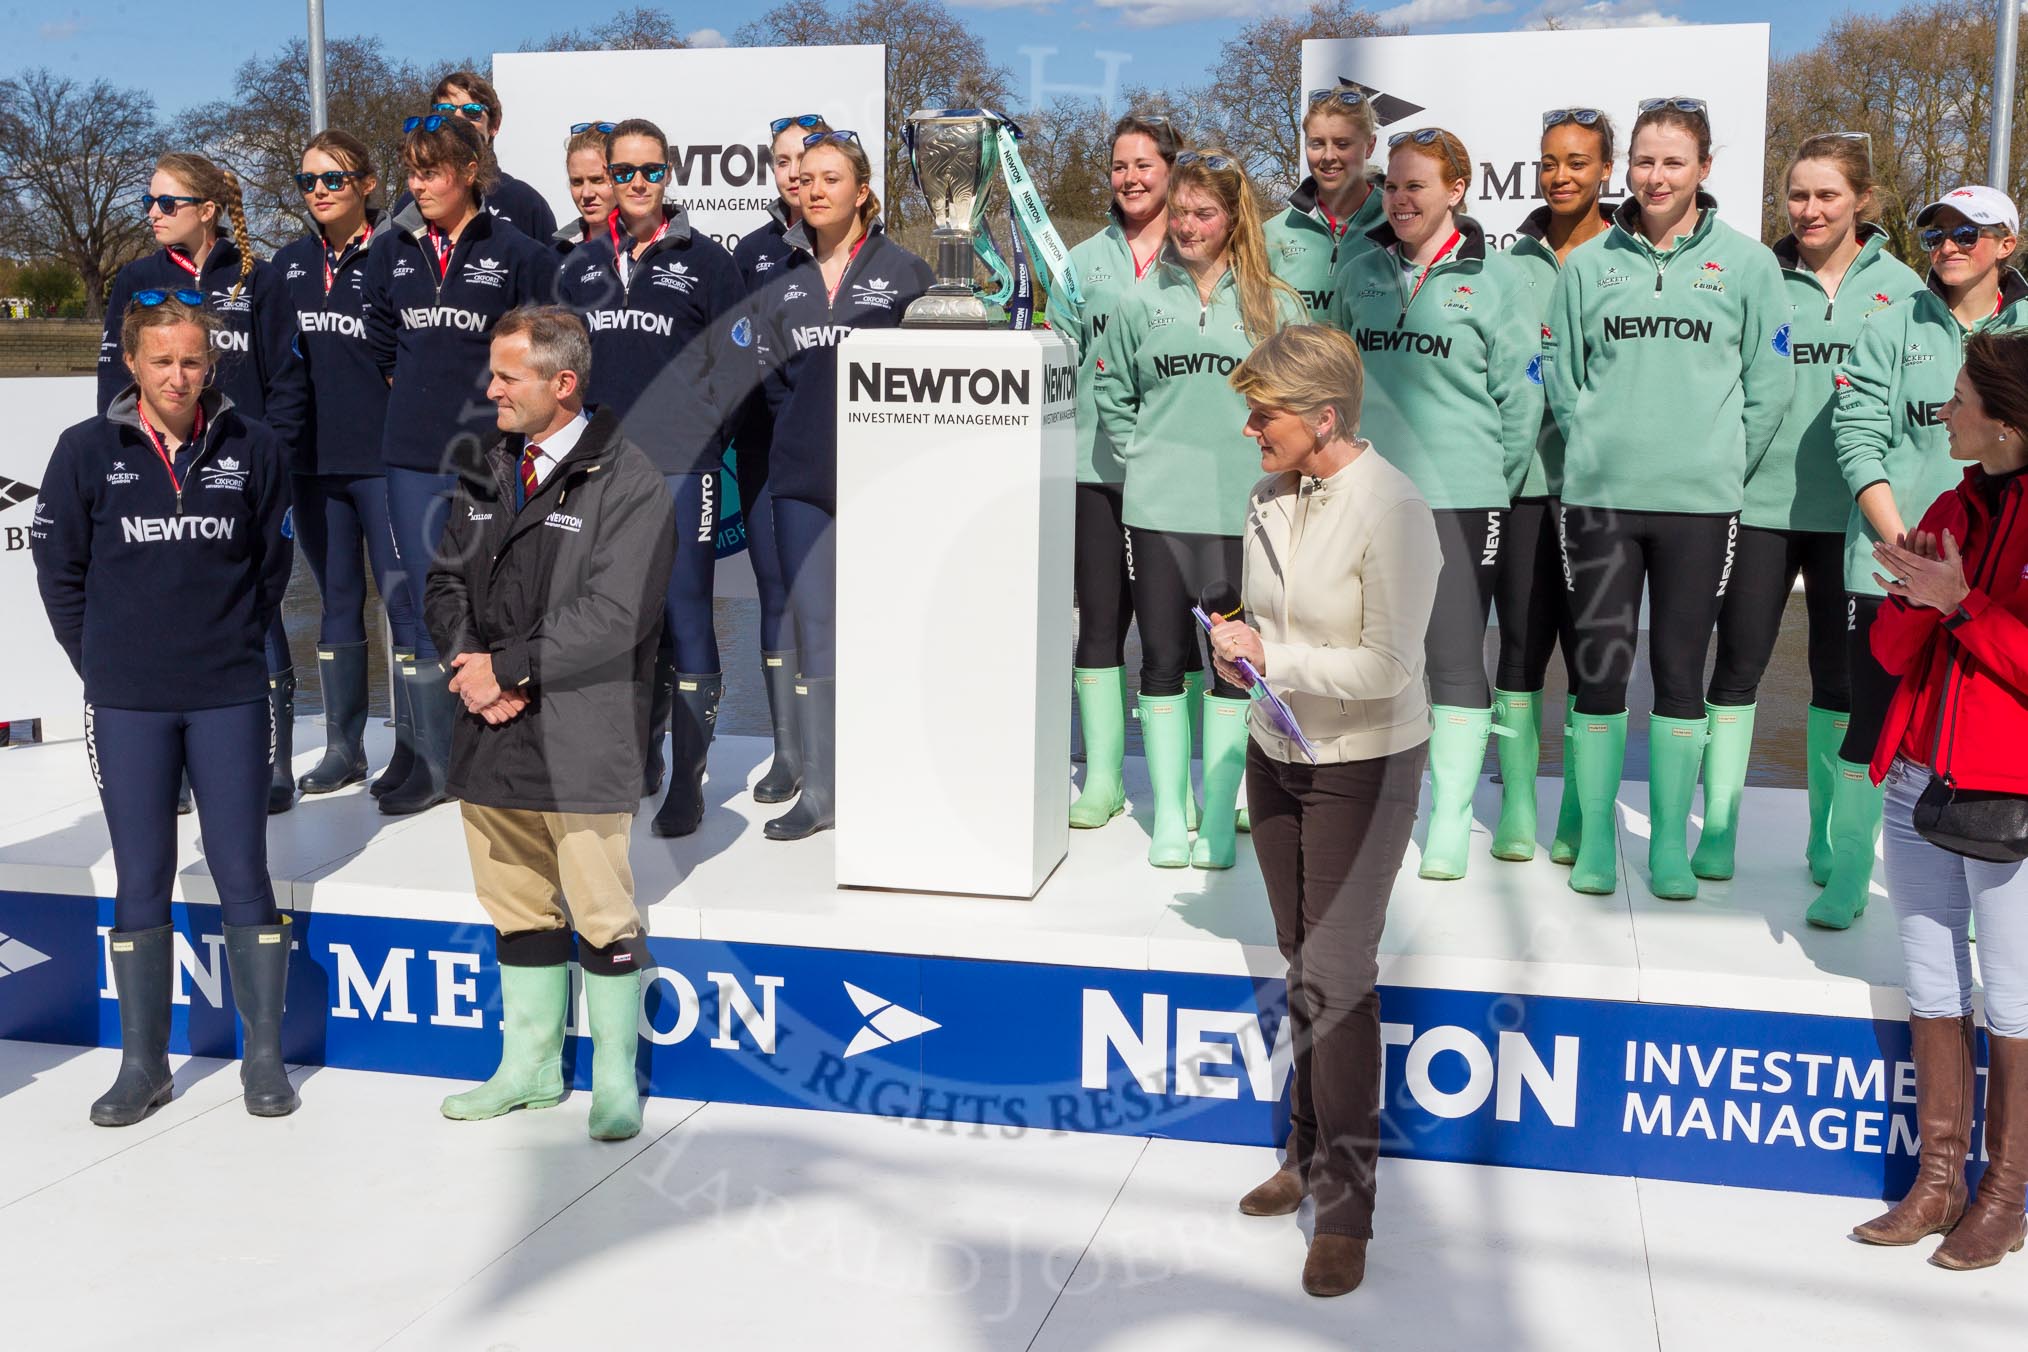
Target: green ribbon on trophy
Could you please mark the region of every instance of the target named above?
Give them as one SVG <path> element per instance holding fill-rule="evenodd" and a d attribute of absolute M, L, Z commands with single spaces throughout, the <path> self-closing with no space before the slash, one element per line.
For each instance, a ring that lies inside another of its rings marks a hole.
<path fill-rule="evenodd" d="M 1053 294 L 1074 310 L 1082 305 L 1082 294 L 1066 246 L 1050 220 L 1040 189 L 1024 164 L 1018 146 L 1022 134 L 1016 123 L 987 109 L 935 109 L 912 113 L 904 132 L 917 182 L 930 200 L 938 249 L 936 285 L 904 315 L 904 327 L 986 327 L 985 305 L 1004 305 L 1014 328 L 1025 329 L 1032 324 L 1033 290 L 1028 259 L 1033 254 L 1047 270 Z M 1009 198 L 1011 269 L 983 224 L 990 186 L 995 177 L 1003 178 Z M 981 300 L 971 280 L 972 256 L 982 259 L 993 276 L 995 290 Z"/>

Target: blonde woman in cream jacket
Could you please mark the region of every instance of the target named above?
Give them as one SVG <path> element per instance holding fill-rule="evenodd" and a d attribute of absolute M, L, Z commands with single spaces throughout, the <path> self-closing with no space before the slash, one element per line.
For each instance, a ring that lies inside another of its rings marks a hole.
<path fill-rule="evenodd" d="M 1431 510 L 1410 479 L 1356 434 L 1363 381 L 1357 348 L 1341 331 L 1307 324 L 1284 330 L 1261 343 L 1230 378 L 1250 407 L 1246 433 L 1260 444 L 1264 477 L 1252 491 L 1244 537 L 1243 618 L 1217 624 L 1211 643 L 1223 677 L 1245 685 L 1234 664 L 1244 657 L 1289 707 L 1316 751 L 1316 763 L 1282 735 L 1258 700 L 1252 708 L 1246 771 L 1255 847 L 1285 960 L 1294 1047 L 1292 1126 L 1285 1164 L 1239 1203 L 1250 1216 L 1293 1215 L 1306 1194 L 1316 1199 L 1315 1232 L 1302 1276 L 1306 1292 L 1336 1296 L 1359 1286 L 1372 1231 L 1382 1058 L 1376 956 L 1393 883 L 1410 841 L 1431 728 L 1424 683 L 1424 641 L 1442 557 Z"/>

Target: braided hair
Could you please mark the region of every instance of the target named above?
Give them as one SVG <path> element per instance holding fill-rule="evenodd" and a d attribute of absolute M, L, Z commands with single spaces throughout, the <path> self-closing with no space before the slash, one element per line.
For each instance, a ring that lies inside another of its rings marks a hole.
<path fill-rule="evenodd" d="M 217 206 L 230 225 L 234 241 L 240 255 L 240 270 L 231 292 L 232 298 L 237 299 L 254 269 L 256 259 L 246 222 L 241 184 L 236 174 L 202 155 L 190 152 L 171 152 L 160 156 L 155 170 L 173 177 L 190 189 L 192 194 Z M 214 222 L 214 228 L 221 235 L 225 232 Z"/>

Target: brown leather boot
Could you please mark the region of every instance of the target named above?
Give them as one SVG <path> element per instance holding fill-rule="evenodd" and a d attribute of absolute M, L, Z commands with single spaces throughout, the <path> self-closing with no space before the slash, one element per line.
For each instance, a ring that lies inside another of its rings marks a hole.
<path fill-rule="evenodd" d="M 1973 1027 L 1970 1015 L 1956 1018 L 1910 1017 L 1910 1029 L 1915 1070 L 1920 1151 L 1916 1175 L 1907 1195 L 1888 1212 L 1853 1229 L 1852 1237 L 1864 1243 L 1887 1246 L 1909 1246 L 1928 1236 L 1949 1231 L 1963 1213 L 1967 1203 L 1966 1161 L 1969 1150 L 1974 1094 Z"/>
<path fill-rule="evenodd" d="M 1291 1167 L 1284 1167 L 1244 1196 L 1238 1205 L 1242 1213 L 1251 1216 L 1280 1216 L 1296 1213 L 1307 1191 L 1299 1171 Z"/>
<path fill-rule="evenodd" d="M 1322 1233 L 1314 1236 L 1305 1262 L 1302 1279 L 1304 1290 L 1312 1296 L 1331 1297 L 1349 1293 L 1362 1283 L 1365 1272 L 1368 1239 L 1340 1234 Z"/>
<path fill-rule="evenodd" d="M 1994 1266 L 2008 1253 L 2021 1250 L 2028 1235 L 2028 1216 L 2024 1216 L 2024 1199 L 2028 1199 L 2028 1038 L 2003 1038 L 1988 1033 L 1989 1066 L 1985 1136 L 1988 1164 L 1972 1203 L 1930 1260 L 1945 1268 L 1968 1270 Z"/>

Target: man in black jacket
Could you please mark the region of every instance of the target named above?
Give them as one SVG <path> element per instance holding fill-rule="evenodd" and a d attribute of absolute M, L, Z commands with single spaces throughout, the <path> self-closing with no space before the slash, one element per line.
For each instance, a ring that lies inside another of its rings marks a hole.
<path fill-rule="evenodd" d="M 594 1054 L 590 1133 L 596 1139 L 627 1139 L 640 1131 L 641 1111 L 635 1072 L 641 971 L 646 957 L 628 857 L 628 837 L 638 804 L 664 590 L 676 548 L 671 501 L 661 476 L 606 410 L 588 418 L 582 402 L 592 357 L 584 323 L 566 308 L 528 307 L 506 314 L 493 329 L 490 392 L 504 436 L 461 485 L 428 579 L 424 620 L 455 673 L 449 688 L 464 704 L 453 734 L 449 786 L 461 803 L 477 893 L 495 927 L 504 1021 L 502 1063 L 488 1082 L 444 1101 L 445 1116 L 470 1121 L 557 1103 L 564 1093 L 561 1058 L 574 930 Z"/>

